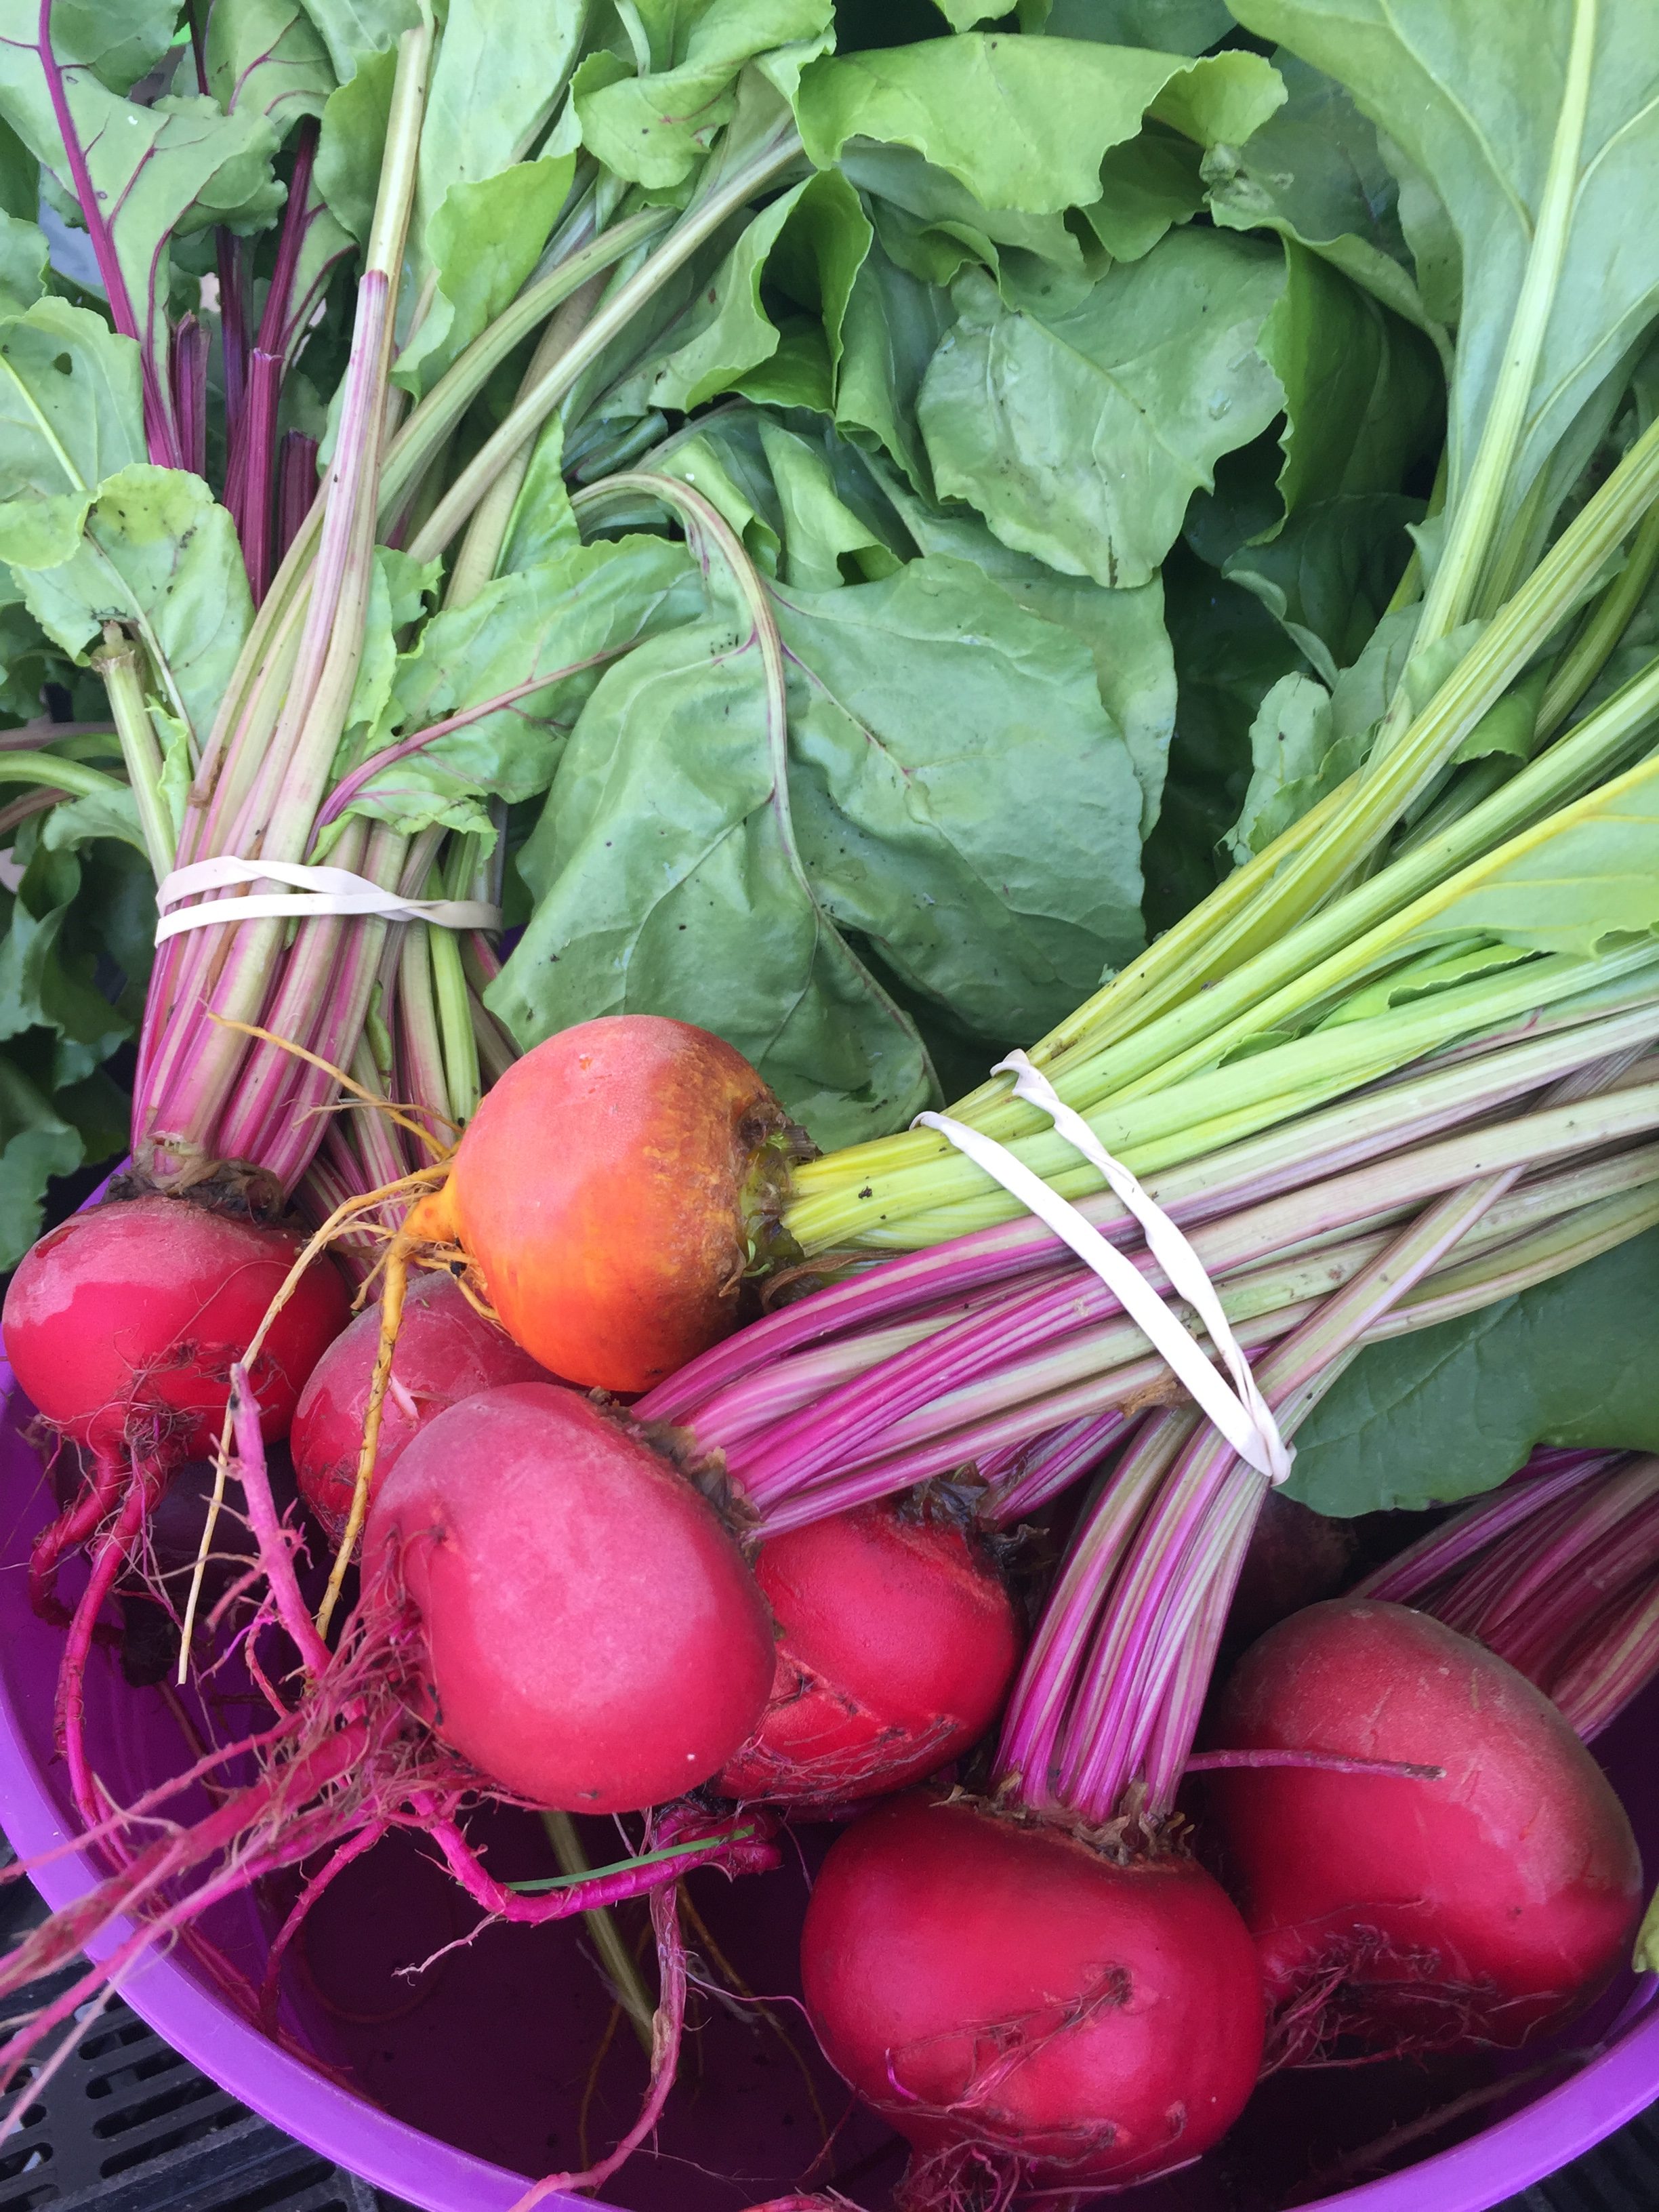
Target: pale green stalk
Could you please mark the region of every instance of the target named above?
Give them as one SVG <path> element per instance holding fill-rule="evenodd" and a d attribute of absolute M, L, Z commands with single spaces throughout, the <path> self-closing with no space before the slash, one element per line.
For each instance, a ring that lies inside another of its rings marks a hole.
<path fill-rule="evenodd" d="M 1033 1059 L 1044 1067 L 1082 1043 L 1092 1048 L 1125 1034 L 1273 945 L 1344 881 L 1429 790 L 1482 716 L 1494 705 L 1659 496 L 1658 422 L 1639 438 L 1510 600 L 1492 621 L 1375 773 L 1349 780 L 1193 910 L 1033 1050 Z M 1006 1091 L 1001 1083 L 978 1091 L 955 1110 L 975 1121 L 981 1103 Z"/>
<path fill-rule="evenodd" d="M 517 404 L 466 469 L 458 477 L 408 548 L 415 559 L 428 559 L 443 551 L 488 490 L 501 469 L 534 434 L 585 372 L 627 328 L 636 312 L 659 288 L 664 276 L 681 266 L 763 187 L 800 158 L 800 142 L 792 127 L 740 166 L 728 180 L 716 184 L 702 201 L 694 203 L 660 246 L 635 273 L 623 283 L 567 352 Z"/>
<path fill-rule="evenodd" d="M 105 645 L 94 659 L 109 700 L 148 857 L 158 884 L 173 868 L 178 831 L 161 788 L 161 760 L 146 701 L 138 648 L 113 622 L 104 624 Z M 76 789 L 68 775 L 68 763 L 54 764 L 54 774 L 46 780 L 65 790 Z M 27 757 L 14 754 L 13 762 Z M 114 781 L 100 777 L 100 784 Z"/>
<path fill-rule="evenodd" d="M 1525 271 L 1476 454 L 1465 482 L 1450 500 L 1447 537 L 1425 599 L 1413 644 L 1414 655 L 1452 633 L 1472 612 L 1492 558 L 1494 528 L 1508 493 L 1565 255 L 1577 193 L 1595 48 L 1600 0 L 1573 0 L 1572 32 L 1555 134 Z M 1386 719 L 1364 774 L 1375 775 L 1404 735 L 1403 714 L 1392 729 Z"/>
<path fill-rule="evenodd" d="M 1592 610 L 1579 633 L 1551 675 L 1541 701 L 1535 728 L 1536 743 L 1544 744 L 1553 738 L 1600 672 L 1620 640 L 1659 567 L 1659 507 L 1649 511 L 1636 533 L 1624 566 Z"/>
<path fill-rule="evenodd" d="M 1141 1174 L 1201 1157 L 1320 1105 L 1458 1042 L 1595 993 L 1598 986 L 1659 975 L 1659 953 L 1646 943 L 1589 959 L 1552 954 L 1349 1024 L 1338 1024 L 1097 1109 L 1085 1116 L 1106 1148 Z M 809 1254 L 858 1241 L 885 1249 L 914 1249 L 1018 1214 L 1018 1205 L 977 1168 L 929 1131 L 885 1142 L 883 1168 L 872 1164 L 878 1147 L 866 1146 L 860 1179 L 822 1176 L 813 1186 L 811 1165 L 799 1171 L 783 1226 Z M 1009 1149 L 1065 1195 L 1074 1198 L 1099 1188 L 1099 1176 L 1051 1127 L 1012 1139 Z"/>

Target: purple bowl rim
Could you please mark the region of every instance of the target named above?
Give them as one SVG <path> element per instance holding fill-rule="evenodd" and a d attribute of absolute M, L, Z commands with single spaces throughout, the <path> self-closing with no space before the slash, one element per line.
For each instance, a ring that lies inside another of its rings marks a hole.
<path fill-rule="evenodd" d="M 185 2060 L 274 2125 L 354 2174 L 429 2212 L 510 2212 L 533 2181 L 441 2142 L 324 2078 L 282 2050 L 167 1957 L 151 1960 L 122 1985 L 122 1997 Z M 1650 2005 L 1601 2056 L 1507 2119 L 1401 2172 L 1306 2205 L 1307 2212 L 1486 2212 L 1553 2174 L 1600 2142 L 1659 2097 L 1659 2006 Z M 22 1743 L 3 1667 L 0 1665 L 0 1825 L 21 1859 L 28 1860 L 63 1844 L 66 1831 Z M 88 1892 L 95 1879 L 79 1855 L 69 1855 L 40 1869 L 34 1884 L 54 1910 Z M 600 2200 L 562 2193 L 538 2200 L 550 2212 L 619 2212 Z M 15 1382 L 0 1341 L 0 1419 L 9 1404 Z M 1653 1978 L 1643 1977 L 1638 1996 L 1651 1995 Z M 95 1957 L 120 1938 L 90 1947 Z"/>

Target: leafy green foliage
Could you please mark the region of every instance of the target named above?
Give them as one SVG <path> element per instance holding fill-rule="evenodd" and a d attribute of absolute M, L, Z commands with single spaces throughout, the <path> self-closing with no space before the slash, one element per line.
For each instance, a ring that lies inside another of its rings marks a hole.
<path fill-rule="evenodd" d="M 487 1000 L 523 1043 L 592 1014 L 666 1008 L 728 1037 L 757 1066 L 823 1143 L 842 1143 L 896 1127 L 929 1101 L 934 1084 L 913 1026 L 860 964 L 812 892 L 794 842 L 787 791 L 779 791 L 758 643 L 720 619 L 684 626 L 647 643 L 603 678 L 568 744 L 550 803 L 520 864 L 538 900 L 528 929 Z"/>
<path fill-rule="evenodd" d="M 0 1268 L 13 1266 L 40 1232 L 48 1179 L 118 1155 L 126 1144 L 126 1100 L 105 1065 L 135 1032 L 141 1011 L 155 915 L 148 868 L 140 853 L 97 836 L 95 825 L 75 822 L 69 806 L 27 822 L 16 836 L 0 898 Z"/>
<path fill-rule="evenodd" d="M 1444 266 L 1448 249 L 1437 205 L 1461 252 L 1460 339 L 1451 400 L 1449 505 L 1458 498 L 1487 417 L 1528 264 L 1562 116 L 1575 10 L 1562 0 L 1472 0 L 1450 9 L 1436 0 L 1235 0 L 1235 12 L 1250 30 L 1280 41 L 1344 86 L 1357 106 L 1401 153 L 1425 220 L 1416 240 Z M 1542 304 L 1542 343 L 1498 520 L 1500 529 L 1513 520 L 1575 417 L 1650 319 L 1659 291 L 1659 231 L 1651 221 L 1653 179 L 1659 165 L 1659 46 L 1645 7 L 1615 3 L 1601 8 L 1594 26 L 1584 131 L 1568 155 L 1566 227 L 1558 277 Z M 1412 211 L 1410 191 L 1400 202 L 1402 220 Z"/>
<path fill-rule="evenodd" d="M 1182 229 L 1139 261 L 1114 266 L 1077 307 L 1054 314 L 1007 310 L 983 277 L 967 274 L 957 285 L 959 322 L 939 349 L 923 385 L 918 410 L 939 491 L 975 504 L 1003 542 L 1067 574 L 1085 574 L 1112 588 L 1146 583 L 1176 538 L 1192 492 L 1210 482 L 1216 459 L 1255 438 L 1281 409 L 1282 388 L 1256 343 L 1284 286 L 1281 256 L 1219 234 Z"/>
<path fill-rule="evenodd" d="M 271 173 L 278 133 L 266 115 L 245 108 L 226 113 L 210 95 L 168 93 L 146 106 L 128 100 L 116 88 L 133 61 L 152 52 L 158 11 L 146 9 L 139 38 L 125 23 L 125 11 L 82 7 L 53 15 L 53 46 L 61 64 L 68 106 L 105 218 L 137 328 L 158 386 L 165 389 L 167 333 L 161 309 L 168 298 L 170 241 L 215 223 L 251 230 L 269 222 L 282 204 L 283 188 Z M 29 0 L 4 0 L 0 16 L 0 114 L 66 194 L 74 185 L 44 71 L 21 60 L 38 52 L 39 9 Z"/>
<path fill-rule="evenodd" d="M 1231 53 L 1192 61 L 1141 50 L 1049 38 L 1033 40 L 973 31 L 951 40 L 821 60 L 804 71 L 796 106 L 804 140 L 813 161 L 828 167 L 852 138 L 864 137 L 913 147 L 990 208 L 1051 215 L 1098 198 L 1100 163 L 1109 149 L 1136 136 L 1147 112 L 1204 145 L 1247 139 L 1284 97 L 1275 73 L 1255 55 Z"/>
<path fill-rule="evenodd" d="M 1449 360 L 1450 349 L 1444 331 L 1427 313 L 1412 274 L 1411 256 L 1399 214 L 1400 184 L 1382 156 L 1376 129 L 1335 81 L 1283 50 L 1273 59 L 1286 89 L 1286 103 L 1242 145 L 1216 147 L 1204 159 L 1203 172 L 1212 219 L 1225 228 L 1271 228 L 1325 259 L 1404 319 L 1423 330 Z"/>
<path fill-rule="evenodd" d="M 658 631 L 692 619 L 703 611 L 703 596 L 684 546 L 642 537 L 573 548 L 543 564 L 499 578 L 464 607 L 441 611 L 425 624 L 413 649 L 396 659 L 372 725 L 356 732 L 345 768 L 413 732 L 447 721 L 507 692 L 521 695 L 382 770 L 365 786 L 349 811 L 393 823 L 405 836 L 437 823 L 494 837 L 486 803 L 492 796 L 516 803 L 540 795 L 550 781 L 568 728 L 595 686 L 605 662 Z M 382 619 L 386 643 L 408 618 L 388 599 Z"/>
<path fill-rule="evenodd" d="M 30 545 L 25 530 L 0 528 L 0 554 L 9 557 L 28 606 L 52 639 L 82 660 L 106 623 L 130 623 L 149 647 L 157 667 L 168 672 L 167 704 L 198 740 L 204 738 L 252 617 L 246 575 L 231 518 L 195 474 L 136 463 L 109 477 L 82 508 L 82 524 L 65 556 L 52 560 L 56 545 Z"/>
<path fill-rule="evenodd" d="M 604 56 L 605 69 L 585 68 L 575 89 L 575 105 L 585 146 L 617 175 L 653 189 L 678 185 L 734 112 L 736 81 L 744 64 L 762 56 L 771 55 L 787 85 L 802 60 L 827 44 L 832 11 L 830 0 L 641 0 L 628 12 L 643 36 L 643 53 Z"/>
<path fill-rule="evenodd" d="M 968 562 L 936 553 L 869 583 L 777 586 L 773 605 L 787 659 L 787 786 L 780 793 L 758 647 L 708 623 L 653 641 L 600 679 L 563 750 L 542 824 L 522 859 L 538 908 L 490 1001 L 526 1044 L 587 1011 L 688 1009 L 752 1057 L 822 1142 L 893 1127 L 925 1101 L 930 1079 L 912 1027 L 846 942 L 870 945 L 885 971 L 985 1036 L 1032 1038 L 1139 945 L 1140 793 L 1127 744 L 1105 712 L 1090 650 Z M 728 467 L 722 504 L 732 520 L 761 526 L 789 576 L 823 560 L 826 513 L 853 518 L 821 477 L 817 502 L 775 505 L 775 526 L 744 499 Z M 720 490 L 704 458 L 682 453 L 684 473 L 708 496 Z M 797 440 L 776 446 L 781 481 L 811 449 Z M 788 1010 L 780 1027 L 762 1018 L 765 1006 Z"/>
<path fill-rule="evenodd" d="M 1453 1502 L 1490 1489 L 1516 1470 L 1538 1443 L 1659 1450 L 1659 1364 L 1653 1357 L 1653 1319 L 1659 1308 L 1659 1231 L 1651 1231 L 1577 1268 L 1468 1317 L 1365 1348 L 1299 1430 L 1289 1493 L 1322 1513 L 1346 1517 L 1382 1509 Z"/>

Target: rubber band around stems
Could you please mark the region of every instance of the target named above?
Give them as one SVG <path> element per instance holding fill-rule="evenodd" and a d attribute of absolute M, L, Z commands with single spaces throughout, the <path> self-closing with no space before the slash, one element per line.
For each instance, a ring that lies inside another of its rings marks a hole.
<path fill-rule="evenodd" d="M 925 1111 L 911 1124 L 935 1129 L 1048 1225 L 1118 1298 L 1127 1316 L 1141 1329 L 1207 1418 L 1241 1459 L 1275 1486 L 1286 1480 L 1294 1459 L 1223 1311 L 1215 1287 L 1186 1236 L 1148 1194 L 1130 1170 L 1109 1153 L 1082 1116 L 1066 1105 L 1023 1052 L 1015 1051 L 991 1072 L 1013 1073 L 1015 1095 L 1048 1114 L 1060 1134 L 1088 1160 L 1143 1229 L 1148 1250 L 1162 1267 L 1172 1290 L 1194 1309 L 1225 1365 L 1224 1377 L 1189 1330 L 1133 1263 L 1075 1207 L 997 1140 L 945 1115 Z"/>
<path fill-rule="evenodd" d="M 264 919 L 369 916 L 400 922 L 421 921 L 454 931 L 496 931 L 502 924 L 500 907 L 481 901 L 404 897 L 343 868 L 224 856 L 198 860 L 169 872 L 157 887 L 156 902 L 161 917 L 154 938 L 157 945 L 185 932 L 223 922 Z M 264 880 L 294 886 L 290 893 L 262 893 L 221 900 L 171 913 L 165 910 L 186 896 Z"/>

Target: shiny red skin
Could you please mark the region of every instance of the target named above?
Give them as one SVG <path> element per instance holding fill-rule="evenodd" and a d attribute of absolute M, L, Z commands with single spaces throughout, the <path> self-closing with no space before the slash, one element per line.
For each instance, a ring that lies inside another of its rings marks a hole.
<path fill-rule="evenodd" d="M 842 1803 L 903 1787 L 964 1753 L 988 1728 L 1006 1695 L 1020 1654 L 1020 1636 L 1007 1589 L 988 1554 L 957 1525 L 905 1516 L 890 1501 L 829 1517 L 766 1542 L 755 1562 L 755 1574 L 779 1626 L 772 1694 L 756 1734 L 722 1772 L 719 1787 L 730 1796 L 799 1805 Z"/>
<path fill-rule="evenodd" d="M 731 1045 L 696 1027 L 653 1015 L 596 1018 L 548 1039 L 520 1059 L 487 1092 L 460 1141 L 447 1185 L 410 1218 L 416 1232 L 457 1240 L 477 1263 L 490 1304 L 514 1339 L 550 1372 L 580 1386 L 637 1395 L 664 1378 L 736 1326 L 740 1283 L 750 1257 L 744 1197 L 755 1158 L 784 1117 L 761 1078 Z"/>
<path fill-rule="evenodd" d="M 392 1367 L 392 1384 L 384 1401 L 370 1499 L 420 1427 L 458 1401 L 508 1383 L 552 1379 L 498 1327 L 477 1310 L 451 1276 L 428 1270 L 410 1280 Z M 343 1534 L 354 1493 L 363 1424 L 380 1340 L 380 1315 L 378 1305 L 359 1315 L 331 1345 L 311 1374 L 295 1413 L 290 1442 L 301 1493 L 331 1537 Z"/>
<path fill-rule="evenodd" d="M 830 2062 L 926 2156 L 974 2148 L 997 2170 L 1031 2185 L 1128 2184 L 1188 2163 L 1217 2142 L 1239 2115 L 1256 2081 L 1262 2047 L 1263 2004 L 1254 1949 L 1236 1908 L 1212 1877 L 1183 1856 L 1120 1866 L 1061 1828 L 1020 1824 L 961 1800 L 942 1802 L 912 1793 L 872 1809 L 836 1841 L 814 1888 L 801 1939 L 803 1984 L 808 2013 Z"/>
<path fill-rule="evenodd" d="M 213 1212 L 183 1199 L 149 1196 L 107 1203 L 75 1216 L 38 1242 L 20 1264 L 4 1299 L 5 1352 L 25 1392 L 42 1413 L 76 1442 L 107 1454 L 130 1441 L 140 1451 L 183 1462 L 216 1449 L 228 1401 L 230 1365 L 243 1355 L 304 1243 L 300 1234 Z M 272 1325 L 250 1371 L 267 1440 L 286 1437 L 300 1393 L 318 1360 L 349 1318 L 346 1284 L 330 1260 L 315 1261 Z"/>
<path fill-rule="evenodd" d="M 740 1553 L 712 1508 L 684 1477 L 617 1421 L 570 1389 L 544 1382 L 514 1384 L 462 1401 L 422 1427 L 386 1478 L 365 1525 L 365 1584 L 386 1595 L 401 1584 L 422 1619 L 432 1724 L 447 1742 L 501 1788 L 551 1809 L 599 1813 L 633 1811 L 672 1800 L 714 1774 L 750 1732 L 765 1701 L 773 1668 L 771 1618 Z"/>
<path fill-rule="evenodd" d="M 1259 1949 L 1270 2001 L 1288 2012 L 1280 2036 L 1293 2063 L 1347 2037 L 1382 2052 L 1476 2042 L 1513 2047 L 1567 2020 L 1596 1993 L 1626 1956 L 1643 1897 L 1640 1860 L 1628 1820 L 1601 1770 L 1556 1708 L 1506 1662 L 1425 1614 L 1386 1601 L 1351 1600 L 1317 1604 L 1274 1627 L 1243 1656 L 1227 1686 L 1213 1725 L 1218 1747 L 1312 1750 L 1443 1766 L 1443 1781 L 1384 1778 L 1307 1769 L 1233 1770 L 1212 1778 L 1212 1813 Z M 1328 1973 L 1347 1968 L 1349 1979 L 1316 2014 L 1303 2018 L 1299 2004 Z"/>

